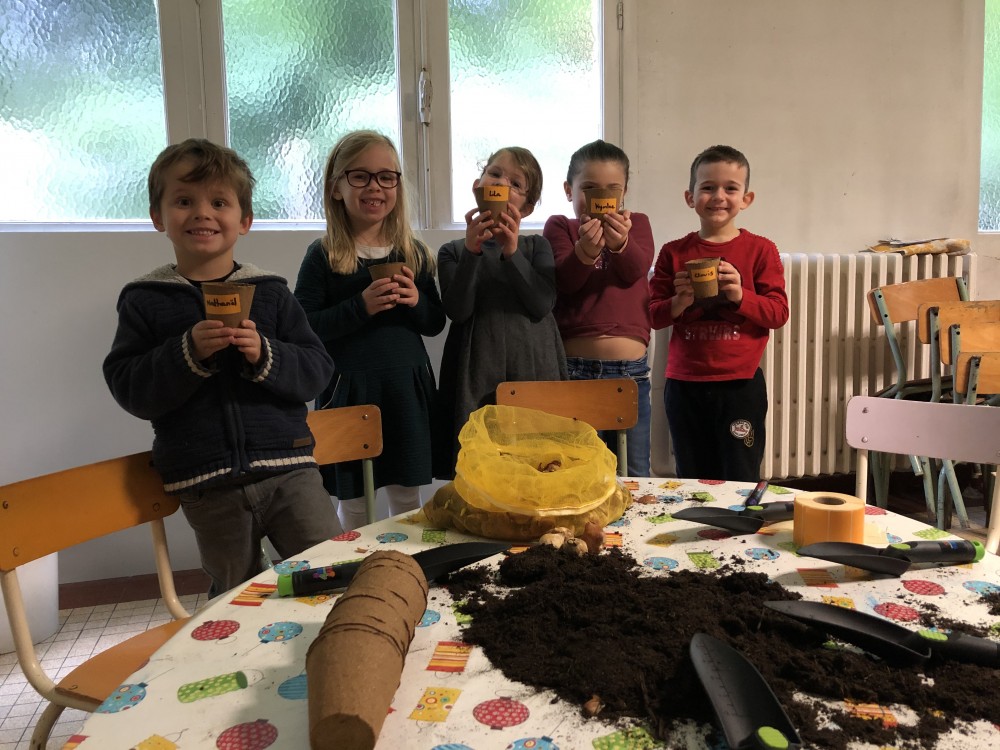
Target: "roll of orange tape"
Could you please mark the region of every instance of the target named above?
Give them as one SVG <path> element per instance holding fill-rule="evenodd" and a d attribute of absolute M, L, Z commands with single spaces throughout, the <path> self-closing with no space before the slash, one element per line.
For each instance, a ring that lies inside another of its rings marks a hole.
<path fill-rule="evenodd" d="M 793 523 L 793 541 L 798 547 L 821 542 L 843 542 L 864 543 L 865 503 L 855 496 L 838 493 L 806 492 L 796 495 L 794 502 Z"/>

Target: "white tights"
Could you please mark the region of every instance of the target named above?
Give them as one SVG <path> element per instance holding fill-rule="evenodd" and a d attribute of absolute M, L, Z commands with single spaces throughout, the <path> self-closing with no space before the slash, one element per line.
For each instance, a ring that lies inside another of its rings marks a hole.
<path fill-rule="evenodd" d="M 397 485 L 387 485 L 383 488 L 386 493 L 390 515 L 394 515 L 415 510 L 420 507 L 420 488 Z M 364 497 L 339 500 L 337 511 L 338 516 L 345 531 L 350 531 L 367 524 L 366 502 Z"/>

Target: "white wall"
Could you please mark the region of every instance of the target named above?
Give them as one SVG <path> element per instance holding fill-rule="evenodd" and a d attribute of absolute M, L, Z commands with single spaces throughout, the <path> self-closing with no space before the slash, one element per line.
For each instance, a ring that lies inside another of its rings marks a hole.
<path fill-rule="evenodd" d="M 627 4 L 628 47 L 636 55 L 626 60 L 626 144 L 635 168 L 629 203 L 651 216 L 657 244 L 681 235 L 697 226 L 681 198 L 690 161 L 700 149 L 721 141 L 742 148 L 751 161 L 756 202 L 745 215 L 745 226 L 774 239 L 784 252 L 852 252 L 888 235 L 903 238 L 951 236 L 973 238 L 977 252 L 989 256 L 982 265 L 979 297 L 1000 296 L 1000 238 L 976 238 L 984 6 L 979 0 L 842 0 L 836 3 L 777 0 L 697 2 L 686 0 L 639 0 Z M 0 233 L 0 339 L 4 346 L 0 402 L 0 484 L 149 447 L 149 427 L 120 410 L 107 392 L 100 369 L 115 330 L 115 301 L 122 284 L 172 257 L 168 243 L 150 230 L 130 233 Z M 151 572 L 146 533 L 128 532 L 59 555 L 62 582 Z M 255 229 L 237 245 L 237 256 L 294 279 L 304 250 L 317 233 Z M 173 559 L 177 569 L 199 567 L 191 535 L 180 514 L 168 523 Z M 427 243 L 436 248 L 447 235 L 427 232 Z M 515 139 L 530 147 L 530 131 Z M 429 346 L 436 359 L 443 338 Z"/>

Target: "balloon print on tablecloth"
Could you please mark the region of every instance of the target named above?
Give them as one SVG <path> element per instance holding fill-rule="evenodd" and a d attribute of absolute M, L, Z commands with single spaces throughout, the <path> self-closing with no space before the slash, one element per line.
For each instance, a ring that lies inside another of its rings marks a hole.
<path fill-rule="evenodd" d="M 279 696 L 288 700 L 302 700 L 306 699 L 308 694 L 307 687 L 307 674 L 304 672 L 282 682 L 279 686 L 277 691 Z"/>
<path fill-rule="evenodd" d="M 376 540 L 381 543 L 385 544 L 402 542 L 408 540 L 408 535 L 400 532 L 384 532 L 376 536 Z"/>
<path fill-rule="evenodd" d="M 348 531 L 338 535 L 331 538 L 332 541 L 353 541 L 357 539 L 361 536 L 360 532 L 353 530 L 352 531 Z"/>
<path fill-rule="evenodd" d="M 240 627 L 239 622 L 232 620 L 220 620 L 216 621 L 207 621 L 196 628 L 191 633 L 191 637 L 196 640 L 201 641 L 221 641 L 236 632 Z"/>
<path fill-rule="evenodd" d="M 643 565 L 651 568 L 654 570 L 673 570 L 677 568 L 678 564 L 677 560 L 667 557 L 655 556 L 643 559 Z"/>
<path fill-rule="evenodd" d="M 448 743 L 450 744 L 437 745 L 430 749 L 432 750 L 472 750 L 474 749 L 466 745 L 462 744 Z"/>
<path fill-rule="evenodd" d="M 759 561 L 766 560 L 770 561 L 778 559 L 780 555 L 779 551 L 767 548 L 756 547 L 745 550 L 745 553 L 750 559 Z"/>
<path fill-rule="evenodd" d="M 547 737 L 539 738 L 523 738 L 507 745 L 506 750 L 558 750 L 558 746 L 554 744 L 551 738 Z"/>
<path fill-rule="evenodd" d="M 273 571 L 277 574 L 290 574 L 297 571 L 309 569 L 310 565 L 308 560 L 286 560 L 273 565 Z"/>
<path fill-rule="evenodd" d="M 473 715 L 479 722 L 488 726 L 492 729 L 497 730 L 523 723 L 529 716 L 529 710 L 525 704 L 506 697 L 481 702 L 473 710 Z"/>
<path fill-rule="evenodd" d="M 1000 586 L 986 581 L 968 581 L 963 583 L 963 587 L 967 590 L 982 596 L 995 593 L 1000 592 Z"/>
<path fill-rule="evenodd" d="M 880 507 L 873 505 L 867 504 L 863 507 L 865 507 L 865 515 L 886 515 L 886 510 Z"/>
<path fill-rule="evenodd" d="M 656 496 L 657 500 L 662 503 L 674 504 L 682 502 L 684 499 L 682 495 L 674 493 L 668 494 L 662 494 Z"/>
<path fill-rule="evenodd" d="M 912 622 L 918 620 L 920 615 L 918 611 L 908 606 L 894 603 L 879 603 L 874 609 L 876 613 L 890 619 L 905 622 Z"/>
<path fill-rule="evenodd" d="M 631 525 L 631 521 L 623 516 L 615 521 L 608 524 L 608 527 L 623 527 Z"/>
<path fill-rule="evenodd" d="M 146 697 L 146 689 L 149 684 L 140 682 L 135 684 L 123 684 L 116 689 L 95 709 L 95 713 L 116 713 L 134 708 Z"/>
<path fill-rule="evenodd" d="M 725 480 L 711 479 L 699 479 L 698 482 L 699 484 L 712 485 L 721 485 L 725 483 Z"/>
<path fill-rule="evenodd" d="M 271 746 L 276 740 L 278 736 L 277 728 L 265 719 L 259 719 L 252 722 L 246 722 L 230 727 L 220 734 L 216 741 L 216 747 L 220 750 L 263 750 Z"/>
<path fill-rule="evenodd" d="M 301 634 L 304 631 L 302 625 L 296 622 L 288 621 L 280 621 L 263 626 L 258 632 L 258 636 L 262 643 L 277 642 L 281 642 L 289 640 Z"/>
<path fill-rule="evenodd" d="M 279 621 L 262 626 L 258 632 L 259 643 L 245 653 L 248 653 L 262 644 L 275 643 L 282 643 L 298 636 L 303 632 L 303 628 L 301 624 L 290 621 Z"/>
<path fill-rule="evenodd" d="M 903 581 L 903 587 L 908 591 L 915 594 L 929 596 L 939 596 L 945 593 L 944 587 L 933 581 L 917 579 L 911 579 Z"/>
<path fill-rule="evenodd" d="M 441 617 L 440 613 L 434 610 L 427 609 L 415 627 L 427 627 L 435 624 L 440 621 Z"/>

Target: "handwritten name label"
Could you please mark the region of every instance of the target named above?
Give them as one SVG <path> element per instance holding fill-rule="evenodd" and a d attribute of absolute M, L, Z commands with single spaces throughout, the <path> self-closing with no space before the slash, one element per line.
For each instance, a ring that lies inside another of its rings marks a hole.
<path fill-rule="evenodd" d="M 484 189 L 484 199 L 491 201 L 502 201 L 507 202 L 509 199 L 509 187 L 504 185 L 496 185 L 492 186 L 486 186 Z"/>
<path fill-rule="evenodd" d="M 717 279 L 717 267 L 707 267 L 709 268 L 693 269 L 690 272 L 691 280 L 694 282 L 710 282 Z"/>
<path fill-rule="evenodd" d="M 590 214 L 603 214 L 616 212 L 618 208 L 617 199 L 613 198 L 604 198 L 598 199 L 596 198 L 591 200 L 590 207 Z"/>
<path fill-rule="evenodd" d="M 241 307 L 239 294 L 234 294 L 230 295 L 211 295 L 205 297 L 205 304 L 207 308 L 214 308 L 226 312 L 231 312 L 235 313 L 242 312 Z"/>

